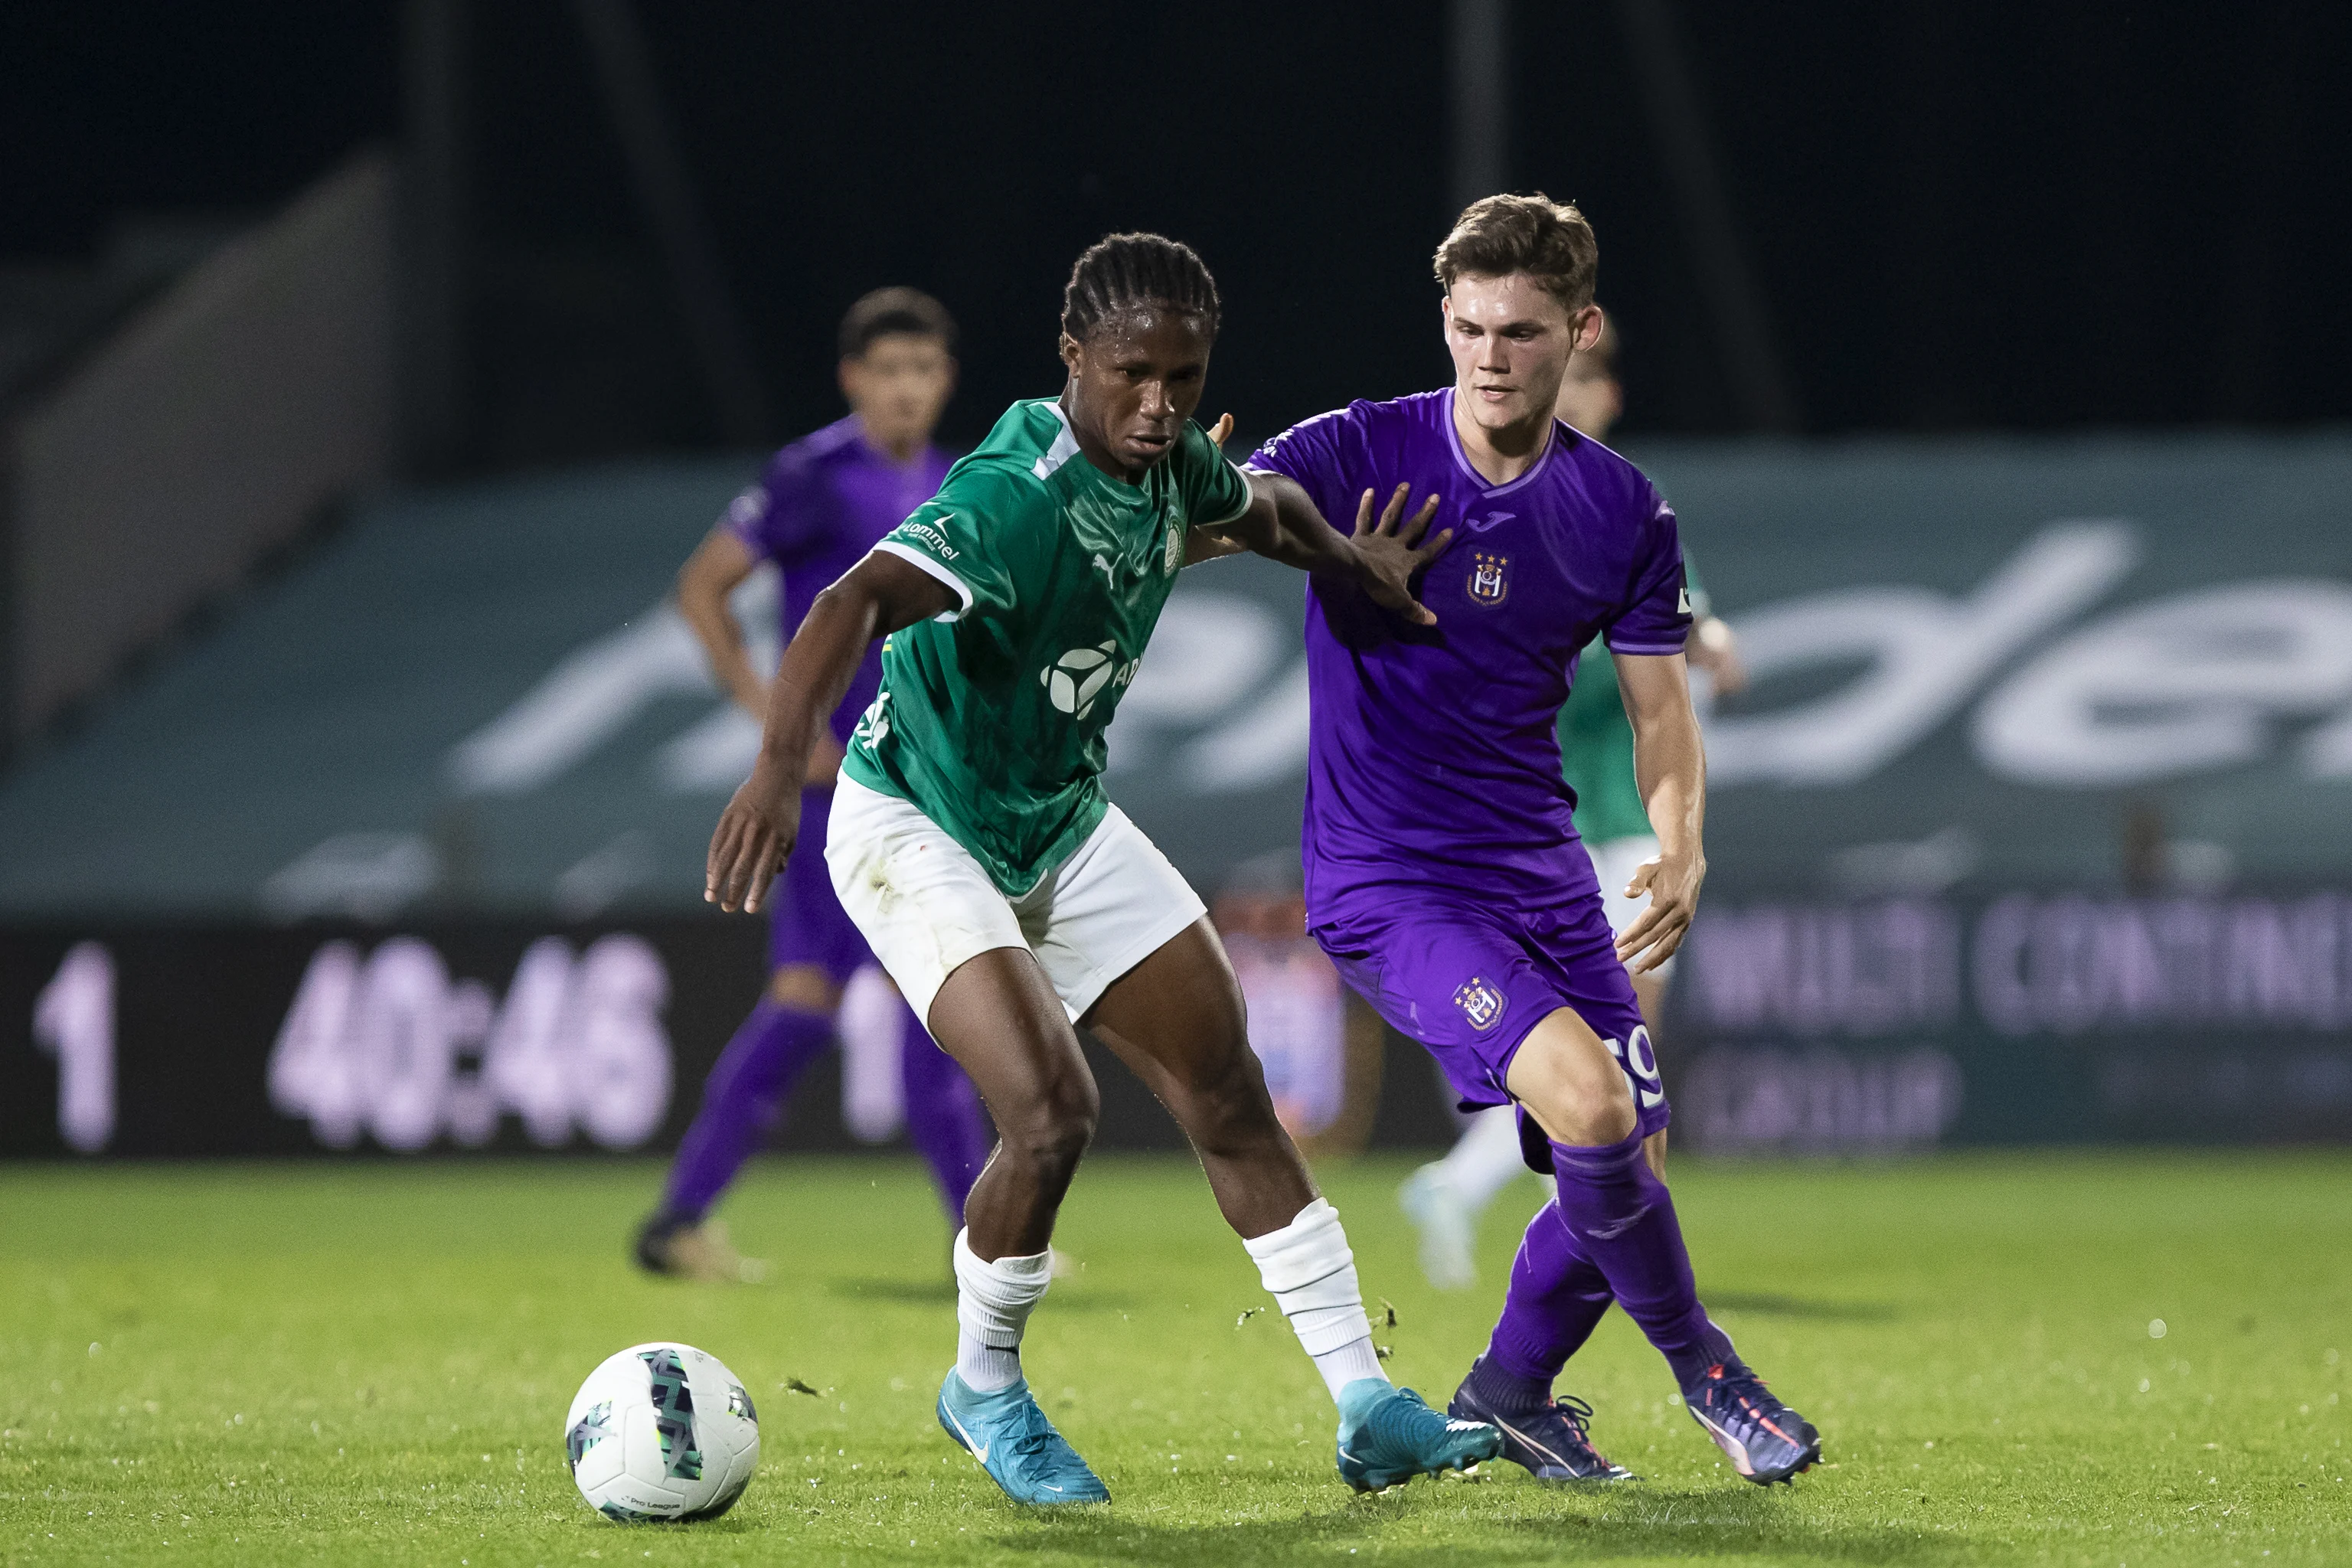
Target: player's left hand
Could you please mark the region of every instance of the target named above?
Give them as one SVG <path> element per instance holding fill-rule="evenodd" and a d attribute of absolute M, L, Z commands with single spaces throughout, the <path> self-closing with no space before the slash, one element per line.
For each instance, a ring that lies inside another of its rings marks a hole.
<path fill-rule="evenodd" d="M 1653 858 L 1639 866 L 1623 892 L 1628 899 L 1649 895 L 1650 905 L 1614 942 L 1618 958 L 1635 974 L 1652 973 L 1676 952 L 1691 925 L 1706 868 L 1703 857 L 1694 855 Z"/>
<path fill-rule="evenodd" d="M 1444 552 L 1453 539 L 1453 530 L 1445 529 L 1423 544 L 1423 540 L 1439 502 L 1433 493 L 1409 520 L 1403 515 L 1411 486 L 1400 484 L 1374 523 L 1372 512 L 1374 491 L 1367 488 L 1361 497 L 1351 543 L 1363 568 L 1363 587 L 1375 603 L 1416 625 L 1433 626 L 1438 618 L 1412 594 L 1411 578 Z"/>

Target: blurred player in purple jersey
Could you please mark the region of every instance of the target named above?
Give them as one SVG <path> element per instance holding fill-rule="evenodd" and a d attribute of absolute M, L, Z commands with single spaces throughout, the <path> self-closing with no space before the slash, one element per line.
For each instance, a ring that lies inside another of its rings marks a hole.
<path fill-rule="evenodd" d="M 778 452 L 680 572 L 676 598 L 724 689 L 756 719 L 766 712 L 768 678 L 752 667 L 728 597 L 763 560 L 781 569 L 781 639 L 787 642 L 818 593 L 864 558 L 875 542 L 935 494 L 952 460 L 930 438 L 955 382 L 954 324 L 940 302 L 910 288 L 872 291 L 855 304 L 841 325 L 840 385 L 853 413 Z M 650 1271 L 732 1279 L 757 1270 L 736 1255 L 707 1212 L 781 1118 L 792 1083 L 834 1042 L 842 994 L 853 973 L 875 959 L 841 906 L 823 862 L 824 828 L 845 742 L 880 684 L 878 648 L 869 649 L 811 764 L 801 811 L 814 828 L 787 864 L 772 921 L 769 990 L 721 1054 L 672 1167 L 661 1205 L 638 1233 L 636 1258 Z M 908 1136 L 932 1166 L 951 1225 L 961 1226 L 964 1199 L 989 1154 L 989 1130 L 975 1089 L 908 1011 L 902 1056 Z"/>
<path fill-rule="evenodd" d="M 1558 724 L 1563 771 L 1575 795 L 1574 825 L 1592 859 L 1611 930 L 1621 934 L 1645 912 L 1646 900 L 1625 892 L 1642 865 L 1662 853 L 1635 778 L 1633 733 L 1609 660 L 1583 663 Z M 1418 1169 L 1400 1191 L 1401 1203 L 1421 1233 L 1421 1258 L 1425 1274 L 1439 1289 L 1465 1289 L 1475 1282 L 1475 1247 L 1478 1216 L 1501 1192 L 1527 1172 L 1513 1110 L 1496 1106 L 1469 1117 L 1461 1137 L 1444 1158 Z M 1572 355 L 1554 408 L 1558 417 L 1576 433 L 1602 442 L 1623 410 L 1623 393 L 1616 373 L 1617 331 L 1605 319 L 1599 341 Z M 1710 612 L 1696 568 L 1685 556 L 1693 620 L 1685 656 L 1717 693 L 1737 691 L 1746 681 L 1732 628 Z M 1654 1043 L 1659 1034 L 1671 960 L 1633 976 L 1634 992 Z"/>
<path fill-rule="evenodd" d="M 1454 543 L 1420 579 L 1433 626 L 1387 620 L 1347 584 L 1311 578 L 1306 633 L 1312 702 L 1303 847 L 1309 915 L 1317 938 L 1365 999 L 1437 1057 L 1465 1109 L 1514 1104 L 1529 1163 L 1558 1177 L 1558 1193 L 1529 1225 L 1491 1342 L 1454 1396 L 1453 1414 L 1501 1426 L 1507 1456 L 1545 1479 L 1626 1479 L 1590 1442 L 1585 1405 L 1553 1399 L 1552 1381 L 1614 1300 L 1669 1361 L 1687 1406 L 1745 1478 L 1785 1480 L 1819 1458 L 1818 1433 L 1765 1387 L 1700 1305 L 1672 1198 L 1654 1163 L 1669 1110 L 1629 973 L 1664 963 L 1687 931 L 1703 879 L 1704 757 L 1683 659 L 1691 611 L 1674 513 L 1633 464 L 1557 420 L 1554 407 L 1572 354 L 1598 342 L 1597 244 L 1581 215 L 1540 196 L 1501 195 L 1468 207 L 1435 255 L 1454 385 L 1385 403 L 1360 403 L 1295 426 L 1254 455 L 1249 467 L 1296 479 L 1327 518 L 1373 494 L 1431 495 Z M 1578 839 L 1554 729 L 1581 652 L 1597 635 L 1612 658 L 1633 732 L 1639 788 L 1662 853 L 1633 878 L 1649 909 L 1613 940 L 1592 863 Z"/>

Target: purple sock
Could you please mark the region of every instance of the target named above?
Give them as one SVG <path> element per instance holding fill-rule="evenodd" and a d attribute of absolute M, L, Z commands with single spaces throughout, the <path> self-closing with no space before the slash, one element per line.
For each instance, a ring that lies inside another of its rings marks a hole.
<path fill-rule="evenodd" d="M 1581 1253 L 1553 1205 L 1547 1205 L 1530 1221 L 1511 1272 L 1504 1307 L 1486 1351 L 1471 1373 L 1482 1394 L 1499 1409 L 1530 1409 L 1547 1402 L 1560 1369 L 1591 1335 L 1614 1299 L 1609 1284 L 1598 1267 Z"/>
<path fill-rule="evenodd" d="M 1708 1320 L 1696 1292 L 1692 1271 L 1670 1194 L 1644 1159 L 1642 1136 L 1637 1132 L 1618 1143 L 1599 1147 L 1550 1146 L 1559 1186 L 1557 1203 L 1544 1213 L 1557 1214 L 1575 1250 L 1587 1257 L 1605 1278 L 1618 1302 L 1669 1362 L 1679 1383 L 1686 1388 L 1734 1354 L 1730 1340 Z"/>
<path fill-rule="evenodd" d="M 697 1223 L 781 1119 L 789 1089 L 805 1068 L 834 1043 L 833 1023 L 827 1016 L 782 1005 L 764 995 L 732 1037 L 706 1080 L 701 1104 L 675 1156 L 664 1199 L 664 1213 L 672 1219 Z"/>
<path fill-rule="evenodd" d="M 989 1157 L 992 1142 L 991 1128 L 977 1090 L 958 1063 L 934 1043 L 910 1008 L 904 1009 L 902 1078 L 908 1138 L 932 1166 L 950 1223 L 961 1228 L 966 1198 Z"/>

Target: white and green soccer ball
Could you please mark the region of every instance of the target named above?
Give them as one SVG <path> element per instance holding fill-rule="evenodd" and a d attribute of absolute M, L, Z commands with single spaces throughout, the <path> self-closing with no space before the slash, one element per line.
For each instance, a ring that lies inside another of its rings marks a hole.
<path fill-rule="evenodd" d="M 658 1342 L 635 1346 L 613 1355 L 593 1370 L 574 1397 L 564 1421 L 567 1464 L 582 1494 L 590 1505 L 616 1521 L 689 1521 L 722 1515 L 743 1494 L 757 1464 L 760 1439 L 754 1405 L 741 1382 L 718 1360 L 688 1345 Z"/>

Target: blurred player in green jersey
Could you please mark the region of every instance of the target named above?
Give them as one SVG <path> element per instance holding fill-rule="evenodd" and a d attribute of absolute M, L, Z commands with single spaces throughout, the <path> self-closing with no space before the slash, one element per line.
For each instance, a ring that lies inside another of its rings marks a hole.
<path fill-rule="evenodd" d="M 1574 824 L 1594 864 L 1611 927 L 1621 935 L 1648 902 L 1625 891 L 1638 868 L 1661 852 L 1635 782 L 1633 728 L 1626 715 L 1612 659 L 1586 656 L 1558 722 L 1563 773 L 1576 795 Z M 1475 1282 L 1475 1243 L 1478 1216 L 1500 1192 L 1527 1171 L 1511 1111 L 1503 1108 L 1473 1114 L 1448 1156 L 1417 1170 L 1401 1190 L 1400 1201 L 1421 1234 L 1421 1261 L 1431 1282 L 1441 1289 L 1465 1289 Z M 1617 332 L 1609 321 L 1594 348 L 1574 354 L 1554 406 L 1557 417 L 1582 435 L 1601 441 L 1623 410 L 1623 393 L 1616 373 Z M 1686 549 L 1684 559 L 1694 621 L 1685 652 L 1690 665 L 1713 692 L 1737 691 L 1746 681 L 1731 627 L 1709 612 L 1706 595 Z M 1659 1033 L 1672 960 L 1654 969 L 1633 974 L 1634 991 L 1654 1037 Z M 1653 1158 L 1662 1160 L 1664 1133 L 1659 1133 Z"/>

